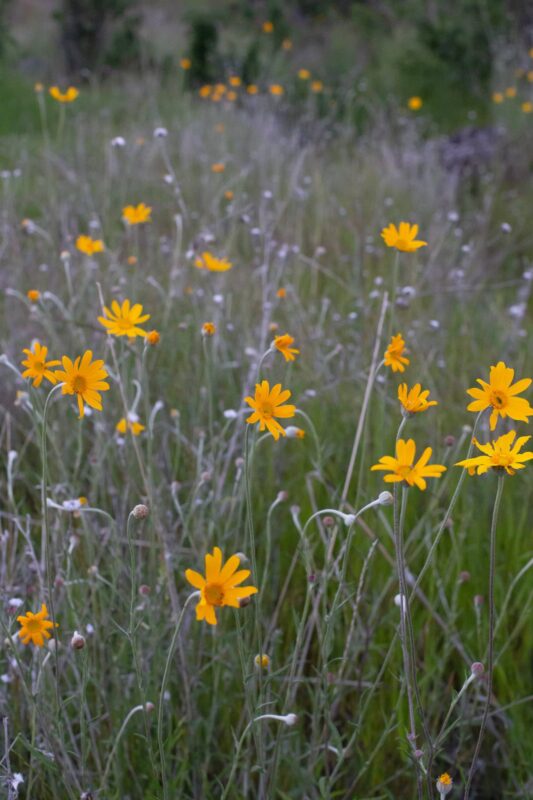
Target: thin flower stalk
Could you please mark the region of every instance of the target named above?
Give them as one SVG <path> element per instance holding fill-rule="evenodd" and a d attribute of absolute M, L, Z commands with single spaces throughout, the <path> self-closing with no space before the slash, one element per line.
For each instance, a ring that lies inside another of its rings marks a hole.
<path fill-rule="evenodd" d="M 385 361 L 378 361 L 381 344 L 381 338 L 388 302 L 388 295 L 386 291 L 384 295 L 379 319 L 376 331 L 374 349 L 372 359 L 361 410 L 359 417 L 346 476 L 341 496 L 340 507 L 345 504 L 349 491 L 357 457 L 359 447 L 364 428 L 368 408 L 373 387 L 378 373 Z"/>
<path fill-rule="evenodd" d="M 186 611 L 193 600 L 201 595 L 199 591 L 193 591 L 187 598 L 184 603 L 179 616 L 177 620 L 167 657 L 160 690 L 158 708 L 157 733 L 160 762 L 161 779 L 163 790 L 163 796 L 164 800 L 169 800 L 168 785 L 163 737 L 163 714 L 166 688 L 178 636 L 182 626 Z"/>
<path fill-rule="evenodd" d="M 496 536 L 497 524 L 505 476 L 501 474 L 498 479 L 498 483 L 494 502 L 491 525 L 490 536 L 489 579 L 489 622 L 487 672 L 487 693 L 485 705 L 477 741 L 465 788 L 464 800 L 469 800 L 471 787 L 484 736 L 492 698 L 494 659 L 494 637 L 495 615 L 494 588 L 496 565 Z"/>

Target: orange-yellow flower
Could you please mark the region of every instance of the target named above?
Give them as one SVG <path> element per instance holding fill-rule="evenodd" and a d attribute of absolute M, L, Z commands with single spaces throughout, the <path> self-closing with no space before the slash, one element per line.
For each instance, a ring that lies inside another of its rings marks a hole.
<path fill-rule="evenodd" d="M 469 470 L 472 475 L 475 471 L 479 475 L 486 473 L 490 469 L 503 470 L 510 475 L 514 475 L 516 471 L 524 468 L 526 462 L 533 459 L 533 452 L 519 452 L 531 437 L 527 436 L 519 437 L 515 444 L 516 431 L 511 431 L 495 440 L 482 445 L 476 439 L 472 440 L 477 448 L 484 454 L 458 462 L 455 466 L 461 466 Z"/>
<path fill-rule="evenodd" d="M 253 412 L 245 421 L 250 424 L 260 422 L 260 431 L 264 431 L 266 427 L 277 441 L 280 435 L 287 435 L 284 429 L 275 418 L 289 418 L 295 415 L 296 409 L 295 405 L 282 405 L 291 397 L 291 391 L 282 389 L 281 384 L 277 384 L 271 389 L 268 381 L 263 380 L 261 384 L 256 384 L 254 398 L 247 396 L 244 401 L 253 408 Z"/>
<path fill-rule="evenodd" d="M 209 97 L 210 96 L 212 91 L 212 87 L 209 85 L 205 85 L 201 87 L 200 86 L 199 93 L 198 91 L 200 97 L 205 99 Z"/>
<path fill-rule="evenodd" d="M 405 365 L 409 364 L 410 360 L 404 356 L 405 348 L 405 342 L 400 332 L 397 335 L 393 336 L 384 354 L 384 362 L 385 366 L 390 366 L 393 372 L 405 372 Z"/>
<path fill-rule="evenodd" d="M 253 84 L 249 84 L 246 88 L 247 93 L 250 95 L 257 95 L 259 90 L 257 85 Z"/>
<path fill-rule="evenodd" d="M 209 337 L 213 336 L 216 332 L 216 325 L 212 322 L 204 322 L 202 326 L 202 334 Z"/>
<path fill-rule="evenodd" d="M 233 75 L 229 77 L 229 84 L 234 87 L 240 87 L 242 82 L 240 77 Z"/>
<path fill-rule="evenodd" d="M 231 201 L 232 200 L 234 196 L 234 192 L 231 190 L 226 190 L 224 193 L 224 198 L 229 201 Z"/>
<path fill-rule="evenodd" d="M 98 239 L 92 239 L 92 237 L 85 235 L 78 235 L 76 242 L 76 248 L 81 252 L 89 256 L 91 256 L 97 253 L 103 252 L 105 248 L 102 240 Z"/>
<path fill-rule="evenodd" d="M 492 99 L 495 104 L 499 104 L 503 103 L 504 99 L 504 97 L 503 93 L 499 92 L 494 92 L 492 96 Z"/>
<path fill-rule="evenodd" d="M 422 391 L 420 382 L 418 383 L 409 390 L 407 383 L 402 383 L 398 388 L 398 398 L 406 415 L 411 415 L 415 413 L 423 412 L 432 406 L 437 405 L 437 401 L 428 401 L 430 391 L 426 390 Z"/>
<path fill-rule="evenodd" d="M 135 415 L 131 414 L 127 418 L 123 417 L 116 425 L 116 431 L 124 435 L 129 429 L 133 436 L 138 436 L 141 432 L 145 430 L 145 426 L 140 423 Z"/>
<path fill-rule="evenodd" d="M 157 345 L 160 341 L 160 335 L 158 331 L 154 329 L 155 330 L 149 331 L 146 335 L 146 339 L 148 343 L 152 346 L 153 346 Z"/>
<path fill-rule="evenodd" d="M 505 94 L 507 98 L 512 98 L 516 97 L 517 91 L 515 87 L 507 87 L 505 90 Z"/>
<path fill-rule="evenodd" d="M 522 379 L 513 385 L 514 370 L 506 366 L 501 360 L 497 365 L 490 367 L 489 384 L 481 379 L 476 379 L 482 388 L 475 387 L 467 390 L 468 395 L 476 399 L 467 406 L 468 411 L 478 412 L 488 408 L 492 408 L 490 419 L 490 429 L 494 431 L 499 415 L 503 418 L 508 417 L 515 420 L 527 422 L 529 416 L 533 416 L 533 409 L 527 400 L 515 396 L 527 390 L 532 381 L 528 378 Z"/>
<path fill-rule="evenodd" d="M 29 289 L 27 293 L 27 297 L 32 303 L 36 303 L 39 299 L 41 295 L 41 291 L 34 289 L 30 290 Z"/>
<path fill-rule="evenodd" d="M 185 57 L 180 59 L 180 65 L 181 69 L 185 70 L 189 70 L 191 67 L 192 63 L 190 58 Z"/>
<path fill-rule="evenodd" d="M 76 100 L 79 95 L 79 90 L 74 87 L 70 86 L 64 93 L 56 86 L 49 87 L 49 93 L 52 98 L 61 103 L 70 103 Z"/>
<path fill-rule="evenodd" d="M 293 337 L 286 333 L 287 334 L 276 336 L 273 343 L 275 348 L 283 355 L 286 361 L 295 361 L 295 356 L 301 352 L 297 349 L 291 347 L 295 341 Z"/>
<path fill-rule="evenodd" d="M 533 112 L 533 103 L 530 101 L 526 101 L 521 104 L 521 111 L 528 114 Z"/>
<path fill-rule="evenodd" d="M 39 387 L 44 377 L 53 384 L 57 383 L 57 379 L 56 375 L 50 368 L 60 365 L 59 360 L 47 361 L 48 347 L 42 346 L 39 342 L 35 342 L 32 350 L 24 349 L 23 351 L 27 356 L 27 360 L 20 362 L 26 369 L 22 374 L 22 378 L 29 378 L 33 380 L 33 386 Z"/>
<path fill-rule="evenodd" d="M 204 251 L 195 260 L 195 266 L 199 269 L 206 269 L 213 272 L 224 272 L 229 270 L 232 268 L 233 264 L 226 259 L 213 256 L 209 251 Z"/>
<path fill-rule="evenodd" d="M 43 603 L 40 611 L 34 614 L 28 611 L 26 615 L 17 616 L 17 620 L 21 626 L 18 634 L 23 644 L 27 645 L 31 642 L 38 647 L 44 647 L 44 639 L 50 639 L 51 635 L 49 631 L 59 625 L 48 619 L 48 611 L 47 606 Z"/>
<path fill-rule="evenodd" d="M 151 315 L 147 314 L 143 314 L 143 306 L 140 304 L 131 305 L 129 300 L 125 299 L 121 305 L 115 300 L 112 301 L 111 310 L 104 306 L 104 312 L 105 316 L 98 317 L 98 321 L 106 328 L 109 334 L 117 336 L 127 336 L 131 338 L 148 336 L 146 331 L 138 326 L 148 320 Z"/>
<path fill-rule="evenodd" d="M 396 457 L 388 456 L 383 456 L 376 465 L 371 466 L 371 471 L 382 470 L 388 472 L 384 477 L 384 482 L 404 482 L 409 486 L 415 486 L 424 491 L 427 485 L 425 478 L 439 478 L 446 469 L 444 465 L 432 464 L 427 464 L 432 454 L 432 448 L 427 447 L 418 461 L 415 463 L 416 446 L 414 440 L 410 439 L 406 441 L 399 439 L 396 443 Z"/>
<path fill-rule="evenodd" d="M 276 293 L 276 296 L 281 299 L 285 299 L 287 295 L 287 290 L 284 288 L 282 287 L 278 289 Z"/>
<path fill-rule="evenodd" d="M 282 41 L 282 49 L 286 51 L 290 51 L 292 48 L 292 41 L 288 38 L 287 38 Z"/>
<path fill-rule="evenodd" d="M 316 80 L 311 82 L 311 91 L 314 93 L 321 93 L 323 90 L 323 85 L 322 81 L 318 80 Z"/>
<path fill-rule="evenodd" d="M 298 78 L 301 80 L 309 80 L 311 76 L 311 71 L 305 68 L 302 68 L 298 70 Z"/>
<path fill-rule="evenodd" d="M 220 162 L 211 165 L 211 171 L 216 174 L 219 174 L 225 171 L 225 164 Z"/>
<path fill-rule="evenodd" d="M 381 235 L 387 246 L 403 252 L 413 252 L 424 246 L 427 246 L 427 242 L 420 240 L 416 240 L 419 228 L 417 224 L 411 224 L 407 222 L 400 222 L 398 229 L 395 224 L 390 224 L 382 230 Z"/>
<path fill-rule="evenodd" d="M 212 554 L 205 554 L 205 577 L 194 570 L 186 569 L 185 576 L 188 582 L 196 589 L 200 591 L 200 600 L 196 607 L 196 617 L 198 621 L 205 620 L 208 624 L 217 625 L 217 619 L 215 611 L 216 607 L 230 606 L 236 608 L 240 608 L 240 601 L 258 592 L 257 588 L 253 586 L 238 586 L 251 575 L 249 570 L 238 570 L 240 563 L 240 558 L 236 555 L 231 556 L 223 567 L 222 562 L 223 557 L 220 548 L 214 547 Z"/>
<path fill-rule="evenodd" d="M 79 414 L 80 420 L 84 415 L 84 403 L 97 410 L 102 410 L 102 405 L 100 393 L 109 390 L 109 385 L 105 380 L 108 376 L 103 360 L 92 361 L 92 351 L 88 350 L 82 356 L 78 356 L 74 362 L 65 355 L 62 359 L 63 370 L 55 373 L 57 380 L 63 383 L 62 394 L 77 395 Z"/>
<path fill-rule="evenodd" d="M 418 96 L 413 96 L 409 98 L 407 105 L 409 109 L 415 111 L 419 111 L 422 107 L 423 103 L 422 99 Z"/>
<path fill-rule="evenodd" d="M 123 208 L 122 213 L 123 220 L 129 225 L 133 225 L 151 222 L 151 218 L 152 208 L 141 201 L 137 206 L 129 205 Z"/>
<path fill-rule="evenodd" d="M 284 87 L 279 84 L 273 84 L 269 86 L 269 92 L 274 96 L 282 96 L 284 93 Z"/>
<path fill-rule="evenodd" d="M 263 32 L 268 34 L 272 33 L 274 29 L 274 24 L 270 21 L 267 21 L 263 22 L 262 27 Z"/>

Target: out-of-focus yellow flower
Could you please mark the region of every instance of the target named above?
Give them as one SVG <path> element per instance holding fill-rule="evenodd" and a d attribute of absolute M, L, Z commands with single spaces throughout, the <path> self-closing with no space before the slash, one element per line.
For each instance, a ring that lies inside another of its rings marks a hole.
<path fill-rule="evenodd" d="M 232 200 L 234 196 L 234 192 L 231 190 L 227 190 L 224 192 L 224 196 L 226 200 L 230 201 Z"/>
<path fill-rule="evenodd" d="M 417 96 L 413 96 L 408 99 L 407 105 L 409 109 L 413 111 L 417 111 L 421 109 L 423 105 L 422 97 Z"/>
<path fill-rule="evenodd" d="M 126 260 L 128 265 L 132 266 L 137 264 L 138 260 L 136 256 L 132 255 L 129 255 Z"/>
<path fill-rule="evenodd" d="M 266 669 L 270 666 L 270 657 L 266 654 L 259 654 L 254 657 L 254 664 L 257 668 Z"/>
<path fill-rule="evenodd" d="M 138 326 L 151 318 L 149 314 L 143 314 L 143 306 L 140 304 L 131 305 L 129 300 L 125 299 L 121 305 L 114 299 L 111 304 L 111 310 L 104 306 L 104 312 L 105 316 L 98 317 L 98 321 L 106 328 L 108 334 L 119 336 L 128 336 L 129 338 L 146 337 L 147 332 Z"/>
<path fill-rule="evenodd" d="M 40 82 L 36 82 L 34 85 L 34 91 L 37 93 L 42 93 L 44 90 L 44 85 Z"/>
<path fill-rule="evenodd" d="M 105 248 L 102 240 L 98 239 L 92 239 L 92 237 L 85 235 L 79 235 L 76 240 L 76 248 L 81 252 L 89 256 L 91 256 L 97 253 L 103 252 Z"/>
<path fill-rule="evenodd" d="M 203 98 L 207 98 L 211 95 L 212 91 L 212 87 L 209 85 L 205 85 L 201 87 L 200 86 L 199 93 L 198 91 L 200 97 Z"/>
<path fill-rule="evenodd" d="M 273 343 L 275 348 L 283 355 L 286 361 L 294 361 L 296 356 L 300 351 L 292 346 L 295 340 L 290 334 L 283 334 L 285 335 L 276 336 Z"/>
<path fill-rule="evenodd" d="M 533 103 L 530 101 L 526 101 L 521 104 L 521 109 L 523 113 L 527 113 L 528 114 L 533 112 Z"/>
<path fill-rule="evenodd" d="M 263 22 L 262 27 L 263 32 L 267 34 L 271 34 L 274 30 L 274 26 L 272 22 L 270 21 L 267 21 Z"/>
<path fill-rule="evenodd" d="M 492 99 L 495 104 L 500 104 L 504 102 L 504 96 L 502 92 L 494 92 L 492 95 Z"/>
<path fill-rule="evenodd" d="M 305 68 L 300 68 L 302 69 L 299 69 L 297 74 L 299 79 L 304 80 L 309 80 L 311 76 L 311 71 Z"/>
<path fill-rule="evenodd" d="M 61 92 L 58 86 L 53 86 L 49 88 L 49 93 L 52 98 L 61 103 L 70 103 L 76 100 L 79 95 L 79 91 L 76 87 L 69 86 L 66 92 Z"/>
<path fill-rule="evenodd" d="M 413 414 L 425 411 L 430 407 L 438 404 L 437 401 L 427 401 L 430 393 L 428 389 L 423 391 L 419 382 L 409 390 L 406 383 L 402 383 L 398 388 L 398 398 L 405 414 L 409 416 Z"/>
<path fill-rule="evenodd" d="M 152 208 L 141 201 L 137 206 L 129 205 L 123 208 L 122 215 L 123 220 L 129 225 L 133 225 L 151 222 L 151 218 Z"/>
<path fill-rule="evenodd" d="M 322 81 L 318 80 L 315 80 L 311 82 L 311 91 L 316 94 L 322 92 L 323 90 L 323 85 Z"/>
<path fill-rule="evenodd" d="M 411 224 L 407 222 L 400 222 L 398 228 L 392 223 L 381 231 L 381 236 L 388 247 L 395 248 L 403 252 L 413 252 L 422 247 L 427 246 L 427 242 L 420 240 L 416 240 L 419 228 L 418 224 Z"/>
<path fill-rule="evenodd" d="M 33 303 L 37 303 L 41 295 L 41 291 L 34 289 L 32 289 L 27 291 L 27 298 Z"/>
<path fill-rule="evenodd" d="M 223 173 L 225 170 L 225 164 L 220 162 L 218 162 L 211 165 L 211 170 L 213 173 L 218 174 Z"/>
<path fill-rule="evenodd" d="M 249 84 L 246 88 L 247 93 L 250 95 L 257 95 L 259 90 L 257 85 L 253 84 Z"/>
<path fill-rule="evenodd" d="M 204 322 L 202 326 L 202 334 L 205 336 L 209 337 L 213 336 L 216 332 L 216 325 L 212 322 Z"/>
<path fill-rule="evenodd" d="M 237 100 L 238 94 L 234 91 L 229 90 L 226 95 L 226 99 L 230 102 L 234 102 Z"/>
<path fill-rule="evenodd" d="M 398 334 L 392 337 L 384 355 L 384 362 L 385 366 L 390 366 L 393 372 L 405 372 L 405 366 L 410 363 L 409 359 L 404 356 L 405 348 L 405 342 L 400 332 Z"/>
<path fill-rule="evenodd" d="M 228 81 L 231 86 L 234 87 L 240 87 L 242 82 L 240 77 L 238 76 L 233 75 L 231 76 L 230 76 Z"/>
<path fill-rule="evenodd" d="M 271 95 L 276 96 L 282 96 L 284 93 L 284 87 L 279 84 L 273 84 L 269 86 L 269 91 Z"/>
<path fill-rule="evenodd" d="M 226 259 L 216 257 L 208 251 L 203 251 L 195 260 L 195 266 L 199 269 L 206 269 L 212 272 L 226 272 L 232 268 L 233 264 Z"/>
<path fill-rule="evenodd" d="M 505 94 L 507 98 L 512 98 L 516 97 L 517 91 L 518 90 L 514 87 L 507 87 L 505 90 Z"/>
<path fill-rule="evenodd" d="M 160 335 L 158 331 L 154 329 L 154 330 L 149 331 L 146 335 L 146 341 L 152 346 L 156 346 L 160 341 Z"/>
<path fill-rule="evenodd" d="M 225 129 L 225 127 L 224 123 L 217 123 L 214 127 L 215 132 L 218 133 L 224 133 Z"/>
<path fill-rule="evenodd" d="M 180 66 L 182 70 L 188 70 L 191 68 L 192 64 L 191 59 L 186 57 L 180 59 Z"/>
<path fill-rule="evenodd" d="M 282 41 L 282 49 L 285 51 L 290 51 L 292 48 L 293 44 L 291 40 L 292 39 L 286 38 Z"/>
<path fill-rule="evenodd" d="M 26 356 L 26 360 L 21 362 L 26 369 L 22 374 L 22 377 L 32 379 L 34 387 L 39 387 L 44 377 L 53 384 L 57 384 L 57 379 L 56 374 L 49 369 L 60 365 L 60 361 L 56 360 L 51 361 L 47 361 L 48 349 L 46 346 L 42 346 L 39 342 L 35 342 L 33 346 L 32 350 L 24 349 L 23 352 Z"/>
<path fill-rule="evenodd" d="M 533 82 L 533 70 L 529 70 L 526 75 L 528 82 Z"/>
<path fill-rule="evenodd" d="M 278 298 L 282 299 L 286 298 L 287 294 L 287 290 L 284 288 L 282 287 L 277 290 L 276 295 Z"/>
<path fill-rule="evenodd" d="M 127 430 L 131 432 L 133 436 L 139 436 L 141 432 L 145 430 L 145 426 L 141 424 L 136 416 L 132 414 L 133 415 L 129 415 L 127 419 L 124 417 L 117 423 L 116 427 L 116 431 L 122 434 L 126 434 Z"/>
<path fill-rule="evenodd" d="M 250 570 L 238 570 L 240 563 L 240 558 L 236 555 L 231 556 L 223 567 L 222 563 L 223 557 L 220 548 L 214 547 L 213 554 L 205 555 L 205 577 L 193 570 L 187 568 L 185 575 L 188 582 L 196 589 L 200 591 L 200 600 L 196 607 L 196 617 L 198 621 L 205 620 L 208 624 L 217 625 L 217 620 L 215 611 L 216 607 L 230 606 L 234 608 L 239 608 L 243 600 L 258 592 L 257 588 L 253 586 L 239 587 L 241 583 L 250 576 Z"/>

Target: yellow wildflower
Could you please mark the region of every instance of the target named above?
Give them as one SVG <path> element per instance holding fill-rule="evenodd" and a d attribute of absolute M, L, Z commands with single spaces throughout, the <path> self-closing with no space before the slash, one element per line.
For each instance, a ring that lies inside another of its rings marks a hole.
<path fill-rule="evenodd" d="M 393 372 L 405 372 L 405 366 L 410 363 L 409 359 L 404 356 L 405 348 L 405 342 L 400 332 L 397 335 L 393 336 L 384 354 L 384 362 L 385 366 L 390 366 Z"/>
<path fill-rule="evenodd" d="M 32 303 L 36 303 L 39 299 L 41 295 L 41 291 L 34 289 L 30 290 L 29 289 L 27 293 L 27 297 Z"/>
<path fill-rule="evenodd" d="M 233 264 L 226 259 L 213 256 L 209 251 L 204 251 L 195 260 L 195 266 L 199 269 L 206 269 L 212 272 L 224 272 L 229 270 L 232 268 Z"/>
<path fill-rule="evenodd" d="M 151 218 L 152 208 L 141 201 L 137 206 L 129 205 L 123 208 L 122 215 L 123 220 L 129 225 L 141 224 L 147 222 L 151 222 Z"/>
<path fill-rule="evenodd" d="M 249 424 L 260 423 L 260 432 L 265 431 L 265 426 L 277 441 L 280 435 L 286 436 L 285 431 L 275 418 L 289 418 L 295 415 L 296 409 L 295 405 L 282 405 L 291 395 L 290 390 L 282 390 L 281 384 L 277 384 L 271 389 L 268 381 L 263 380 L 261 384 L 256 384 L 254 398 L 246 396 L 245 401 L 253 409 L 253 413 L 245 420 Z"/>
<path fill-rule="evenodd" d="M 147 332 L 138 326 L 148 320 L 151 315 L 147 314 L 143 314 L 143 306 L 140 304 L 131 305 L 129 300 L 125 299 L 121 305 L 115 300 L 112 301 L 111 310 L 104 306 L 104 312 L 105 316 L 98 317 L 98 321 L 106 328 L 108 333 L 117 336 L 128 336 L 129 338 L 142 337 L 146 337 Z"/>
<path fill-rule="evenodd" d="M 428 390 L 421 391 L 421 385 L 419 382 L 409 390 L 407 383 L 402 383 L 398 388 L 398 398 L 405 413 L 409 415 L 427 410 L 431 406 L 437 405 L 437 401 L 427 401 L 430 393 Z"/>
<path fill-rule="evenodd" d="M 284 93 L 284 88 L 279 84 L 273 84 L 269 86 L 269 88 L 270 93 L 274 96 L 282 96 Z"/>
<path fill-rule="evenodd" d="M 148 343 L 152 346 L 153 346 L 157 345 L 160 341 L 160 335 L 158 331 L 154 329 L 154 330 L 149 331 L 146 335 L 146 339 Z"/>
<path fill-rule="evenodd" d="M 191 68 L 192 64 L 191 59 L 186 57 L 180 59 L 180 65 L 181 69 L 185 70 L 189 70 Z"/>
<path fill-rule="evenodd" d="M 76 240 L 76 248 L 81 252 L 89 256 L 91 256 L 97 253 L 103 252 L 105 248 L 102 240 L 98 239 L 92 239 L 92 237 L 85 235 L 79 235 Z"/>
<path fill-rule="evenodd" d="M 254 84 L 249 84 L 246 88 L 247 93 L 250 95 L 257 95 L 259 90 L 258 91 L 258 86 Z"/>
<path fill-rule="evenodd" d="M 74 87 L 70 86 L 64 93 L 56 86 L 49 87 L 49 93 L 52 98 L 61 103 L 70 103 L 76 100 L 79 95 L 79 90 Z"/>
<path fill-rule="evenodd" d="M 133 436 L 139 436 L 141 432 L 145 430 L 145 426 L 141 424 L 136 416 L 137 415 L 128 415 L 127 420 L 124 416 L 117 424 L 116 427 L 116 431 L 124 435 L 129 429 Z"/>
<path fill-rule="evenodd" d="M 272 22 L 270 21 L 264 21 L 262 25 L 262 29 L 264 33 L 270 34 L 274 31 L 274 26 Z"/>
<path fill-rule="evenodd" d="M 409 109 L 413 111 L 417 111 L 421 109 L 423 105 L 423 100 L 418 96 L 413 96 L 408 99 L 407 105 Z"/>
<path fill-rule="evenodd" d="M 533 409 L 527 400 L 515 396 L 527 390 L 532 381 L 528 378 L 522 379 L 513 385 L 514 370 L 506 366 L 501 360 L 497 365 L 490 367 L 489 384 L 481 379 L 476 379 L 482 388 L 475 387 L 467 390 L 468 395 L 476 399 L 467 406 L 468 411 L 478 412 L 488 408 L 492 408 L 490 419 L 490 429 L 494 431 L 499 415 L 503 418 L 508 417 L 514 420 L 527 422 L 529 416 L 533 416 Z"/>
<path fill-rule="evenodd" d="M 381 231 L 381 236 L 388 247 L 392 247 L 403 252 L 413 252 L 422 247 L 427 245 L 427 242 L 420 240 L 416 240 L 419 228 L 418 224 L 413 224 L 406 222 L 400 222 L 398 228 L 392 223 Z"/>
<path fill-rule="evenodd" d="M 82 356 L 78 356 L 74 362 L 65 355 L 62 359 L 63 370 L 55 373 L 57 380 L 64 384 L 62 388 L 62 394 L 77 395 L 79 417 L 84 418 L 84 403 L 97 410 L 102 410 L 102 405 L 100 393 L 109 390 L 109 385 L 105 380 L 108 376 L 103 360 L 92 361 L 92 351 L 88 350 Z"/>
<path fill-rule="evenodd" d="M 418 461 L 415 463 L 416 446 L 414 440 L 410 439 L 406 441 L 399 439 L 396 443 L 396 457 L 388 456 L 383 456 L 376 465 L 371 466 L 371 471 L 382 470 L 388 472 L 384 477 L 384 482 L 404 482 L 409 486 L 416 486 L 422 490 L 426 489 L 426 478 L 438 478 L 446 470 L 446 466 L 435 464 L 427 464 L 432 454 L 432 448 L 427 447 Z"/>
<path fill-rule="evenodd" d="M 40 611 L 34 614 L 28 611 L 26 615 L 17 616 L 17 620 L 21 626 L 18 634 L 24 646 L 31 642 L 38 647 L 44 647 L 44 639 L 50 639 L 51 635 L 49 631 L 59 625 L 48 619 L 48 611 L 47 606 L 43 603 Z"/>
<path fill-rule="evenodd" d="M 302 69 L 299 69 L 297 74 L 299 79 L 304 80 L 309 80 L 311 76 L 311 74 L 310 70 L 304 68 L 300 68 Z"/>
<path fill-rule="evenodd" d="M 24 349 L 23 352 L 27 356 L 26 360 L 21 362 L 26 369 L 22 374 L 22 378 L 29 378 L 33 380 L 33 387 L 39 387 L 44 377 L 53 384 L 57 384 L 57 378 L 55 373 L 51 371 L 50 367 L 55 367 L 60 365 L 59 360 L 47 361 L 48 347 L 42 346 L 39 342 L 35 342 L 32 350 Z"/>
<path fill-rule="evenodd" d="M 240 563 L 240 558 L 236 555 L 231 556 L 223 567 L 222 562 L 223 557 L 220 548 L 214 547 L 212 554 L 205 554 L 205 577 L 194 570 L 186 569 L 185 576 L 188 582 L 196 589 L 200 591 L 200 600 L 196 607 L 196 617 L 198 621 L 205 620 L 208 624 L 217 625 L 217 620 L 215 611 L 216 607 L 230 606 L 236 608 L 240 608 L 240 601 L 249 597 L 259 590 L 253 586 L 238 586 L 251 575 L 249 570 L 238 570 Z"/>
<path fill-rule="evenodd" d="M 323 90 L 323 85 L 322 81 L 318 80 L 316 80 L 311 82 L 311 91 L 314 93 L 321 93 Z"/>
<path fill-rule="evenodd" d="M 219 174 L 225 171 L 225 164 L 220 162 L 218 162 L 211 165 L 211 171 L 216 174 Z"/>
<path fill-rule="evenodd" d="M 526 462 L 533 459 L 533 452 L 519 452 L 531 437 L 527 436 L 519 437 L 515 444 L 516 431 L 511 431 L 504 435 L 500 436 L 497 440 L 483 444 L 474 439 L 474 444 L 484 455 L 466 459 L 455 464 L 469 470 L 472 475 L 474 471 L 479 475 L 486 473 L 490 469 L 503 470 L 510 475 L 514 475 L 516 471 L 524 468 Z"/>
<path fill-rule="evenodd" d="M 283 355 L 286 361 L 295 361 L 295 356 L 301 352 L 297 349 L 290 347 L 295 341 L 293 337 L 286 333 L 287 334 L 276 336 L 273 343 L 275 348 Z"/>
<path fill-rule="evenodd" d="M 216 325 L 212 322 L 205 322 L 202 326 L 202 334 L 205 336 L 209 336 L 209 337 L 213 336 L 216 332 Z"/>

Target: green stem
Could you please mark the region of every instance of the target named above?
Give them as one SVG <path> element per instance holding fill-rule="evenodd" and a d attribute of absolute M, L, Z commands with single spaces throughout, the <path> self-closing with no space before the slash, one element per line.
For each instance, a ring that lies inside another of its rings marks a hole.
<path fill-rule="evenodd" d="M 192 600 L 198 597 L 200 593 L 198 591 L 194 591 L 187 597 L 177 621 L 169 649 L 162 681 L 159 698 L 158 713 L 157 732 L 160 760 L 161 777 L 163 788 L 163 794 L 164 800 L 168 800 L 168 786 L 166 774 L 165 755 L 163 739 L 163 713 L 164 697 L 172 660 L 177 640 L 185 615 L 185 613 Z"/>
<path fill-rule="evenodd" d="M 490 536 L 489 586 L 489 628 L 488 651 L 487 680 L 487 696 L 477 742 L 469 772 L 464 795 L 464 800 L 468 800 L 472 782 L 486 727 L 492 697 L 494 652 L 494 623 L 495 619 L 494 594 L 496 550 L 496 529 L 505 475 L 500 474 L 493 509 Z"/>

